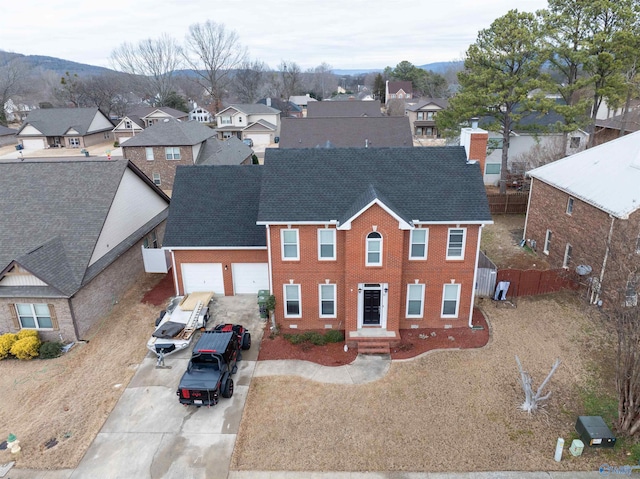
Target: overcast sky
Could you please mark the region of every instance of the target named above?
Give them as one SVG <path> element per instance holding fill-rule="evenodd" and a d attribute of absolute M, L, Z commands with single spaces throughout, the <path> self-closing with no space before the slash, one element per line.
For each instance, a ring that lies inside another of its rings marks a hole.
<path fill-rule="evenodd" d="M 126 41 L 134 43 L 166 33 L 182 42 L 191 24 L 212 20 L 236 31 L 252 58 L 262 60 L 274 69 L 282 60 L 292 61 L 306 69 L 325 62 L 337 69 L 383 68 L 407 60 L 416 65 L 462 59 L 468 46 L 475 41 L 479 30 L 490 26 L 491 22 L 513 8 L 532 12 L 547 6 L 547 0 L 423 0 L 402 2 L 391 0 L 115 0 L 108 1 L 29 0 L 3 0 L 0 12 L 0 50 L 26 54 L 46 55 L 99 66 L 111 67 L 109 57 L 114 48 Z"/>

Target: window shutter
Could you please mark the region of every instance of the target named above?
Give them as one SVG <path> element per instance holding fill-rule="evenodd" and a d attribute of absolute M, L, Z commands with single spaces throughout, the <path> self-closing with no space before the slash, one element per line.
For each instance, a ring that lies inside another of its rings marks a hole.
<path fill-rule="evenodd" d="M 58 330 L 59 328 L 54 306 L 53 304 L 48 304 L 48 306 L 51 318 L 52 323 L 52 327 L 54 330 Z"/>
<path fill-rule="evenodd" d="M 10 311 L 13 323 L 15 330 L 19 331 L 21 329 L 16 309 L 16 305 L 14 304 L 9 304 L 8 306 Z"/>

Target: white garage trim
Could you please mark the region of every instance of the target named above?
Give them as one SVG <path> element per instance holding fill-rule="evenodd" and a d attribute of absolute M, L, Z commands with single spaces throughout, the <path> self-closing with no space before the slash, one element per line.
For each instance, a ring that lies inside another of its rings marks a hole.
<path fill-rule="evenodd" d="M 222 267 L 222 263 L 181 263 L 182 277 L 182 281 L 185 294 L 195 292 L 212 291 L 216 294 L 223 296 L 225 295 Z"/>
<path fill-rule="evenodd" d="M 22 139 L 22 144 L 25 150 L 33 150 L 44 149 L 45 147 L 44 140 L 40 138 L 36 138 L 38 139 Z"/>
<path fill-rule="evenodd" d="M 249 138 L 253 140 L 254 145 L 269 145 L 271 141 L 271 135 L 269 134 L 245 133 L 244 138 Z"/>
<path fill-rule="evenodd" d="M 268 263 L 232 263 L 234 294 L 257 294 L 259 290 L 269 290 Z"/>

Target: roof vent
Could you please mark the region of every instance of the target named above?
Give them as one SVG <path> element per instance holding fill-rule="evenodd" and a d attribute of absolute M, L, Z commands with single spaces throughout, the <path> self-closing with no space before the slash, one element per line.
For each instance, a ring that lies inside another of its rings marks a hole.
<path fill-rule="evenodd" d="M 478 129 L 479 119 L 480 118 L 475 117 L 473 118 L 471 118 L 471 124 L 473 130 Z"/>

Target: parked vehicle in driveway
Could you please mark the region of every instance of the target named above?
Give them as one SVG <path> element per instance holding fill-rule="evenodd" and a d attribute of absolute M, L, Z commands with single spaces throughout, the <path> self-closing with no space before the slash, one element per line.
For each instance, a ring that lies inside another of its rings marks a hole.
<path fill-rule="evenodd" d="M 250 349 L 251 341 L 250 333 L 241 325 L 224 324 L 216 326 L 213 330 L 204 332 L 194 347 L 193 353 L 187 368 L 180 381 L 177 392 L 180 403 L 185 405 L 206 406 L 212 406 L 218 403 L 220 397 L 232 398 L 234 387 L 232 376 L 237 370 L 237 362 L 241 357 L 241 350 Z"/>
<path fill-rule="evenodd" d="M 254 145 L 253 140 L 250 138 L 246 138 L 242 140 L 244 144 L 250 147 L 253 147 Z"/>
<path fill-rule="evenodd" d="M 182 296 L 178 296 L 171 299 L 165 311 L 161 312 L 156 322 L 156 328 L 147 344 L 147 348 L 160 357 L 182 350 L 189 346 L 195 331 L 206 326 L 210 316 L 210 305 L 213 296 L 213 292 L 200 292 Z"/>

